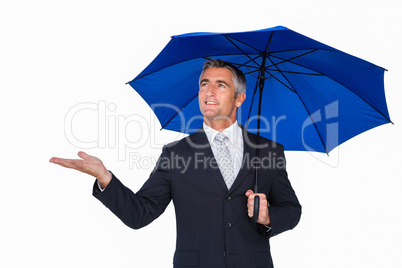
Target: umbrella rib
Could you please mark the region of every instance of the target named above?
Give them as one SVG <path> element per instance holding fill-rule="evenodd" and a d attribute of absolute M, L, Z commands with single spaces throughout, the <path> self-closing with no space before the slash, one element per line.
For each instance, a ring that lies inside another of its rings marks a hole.
<path fill-rule="evenodd" d="M 260 80 L 258 78 L 257 80 L 257 84 L 256 82 L 255 87 L 251 104 L 250 103 L 250 107 L 248 117 L 246 124 L 246 128 L 248 128 L 249 121 L 255 97 L 257 90 L 260 84 L 258 81 Z M 264 57 L 266 55 L 270 45 L 272 38 L 273 33 L 271 33 L 270 37 L 267 43 L 265 48 Z M 256 70 L 257 71 L 261 71 L 261 68 L 264 66 L 260 66 L 258 63 L 257 65 L 261 67 Z M 259 129 L 257 130 L 257 136 L 259 141 Z M 265 60 L 263 60 L 263 64 L 265 64 Z M 261 105 L 261 100 L 260 101 L 259 106 Z M 261 99 L 261 94 L 260 93 L 260 97 Z M 260 120 L 260 118 L 257 119 Z M 259 151 L 258 149 L 257 152 Z M 259 126 L 259 122 L 258 124 Z M 258 125 L 258 129 L 259 127 Z M 261 80 L 261 77 L 260 78 Z M 262 94 L 262 91 L 261 92 Z"/>
<path fill-rule="evenodd" d="M 285 59 L 280 57 L 276 55 L 272 55 L 272 53 L 270 56 L 277 59 L 281 60 L 283 61 L 273 65 L 277 65 L 281 64 L 285 62 L 289 62 L 293 64 L 304 68 L 312 71 L 316 73 L 316 75 L 326 76 L 324 75 L 326 74 L 322 74 L 322 73 L 305 66 L 301 64 L 291 61 L 302 56 L 309 54 L 310 53 L 305 53 L 305 54 L 297 56 L 289 59 Z M 317 51 L 317 49 L 314 50 L 310 52 Z"/>
<path fill-rule="evenodd" d="M 280 57 L 270 54 L 269 56 L 282 60 L 282 62 L 277 63 L 273 63 L 272 60 L 270 60 L 273 65 L 269 66 L 266 67 L 269 68 L 273 66 L 277 66 L 278 65 L 286 62 L 290 62 L 293 63 L 292 60 L 299 58 L 312 53 L 318 50 L 319 49 L 313 49 L 307 52 L 291 58 L 289 59 L 284 59 Z M 307 69 L 309 69 L 308 67 Z"/>
<path fill-rule="evenodd" d="M 248 53 L 244 52 L 237 44 L 235 44 L 228 36 L 224 35 L 223 36 L 238 49 L 247 57 L 258 66 L 260 66 L 254 59 L 250 57 Z M 252 47 L 247 44 L 246 44 L 242 42 L 240 43 L 242 43 L 258 51 L 259 51 L 259 50 Z M 241 42 L 237 40 L 233 38 L 235 40 L 239 42 Z"/>
<path fill-rule="evenodd" d="M 226 61 L 234 65 L 238 66 L 239 70 L 242 67 L 244 67 L 248 69 L 254 69 L 256 70 L 251 70 L 248 72 L 243 72 L 244 75 L 246 75 L 254 73 L 259 71 L 259 67 L 252 66 L 247 64 L 253 61 L 259 57 L 261 56 L 259 55 L 257 55 L 254 59 L 254 60 L 252 59 L 243 63 L 244 64 L 237 63 L 230 61 Z M 201 57 L 207 60 L 213 59 L 214 58 L 208 57 Z"/>
<path fill-rule="evenodd" d="M 298 74 L 305 75 L 320 76 L 324 76 L 323 74 L 317 73 L 307 73 L 303 72 L 287 71 L 283 70 L 281 71 L 285 73 Z M 276 71 L 278 70 L 272 69 L 265 69 L 268 71 Z"/>
<path fill-rule="evenodd" d="M 249 74 L 252 74 L 258 72 L 258 70 L 253 70 L 255 71 L 250 71 L 245 73 L 244 71 L 243 73 L 245 76 Z"/>
<path fill-rule="evenodd" d="M 199 96 L 198 95 L 197 93 L 188 103 L 187 101 L 187 104 L 182 107 L 179 112 L 178 112 L 172 117 L 162 126 L 161 130 L 165 128 L 176 116 L 180 114 L 183 110 L 184 109 L 195 99 Z"/>
<path fill-rule="evenodd" d="M 243 72 L 244 75 L 251 74 L 259 71 L 259 67 L 251 66 L 253 65 L 248 65 L 251 61 L 255 62 L 256 59 L 260 57 L 260 55 L 257 55 L 254 59 L 247 61 L 242 64 L 235 63 L 231 62 L 233 63 L 231 64 L 238 65 L 239 70 L 242 67 L 244 67 L 248 69 L 255 69 L 252 71 L 250 70 L 249 72 L 245 73 Z"/>
<path fill-rule="evenodd" d="M 255 60 L 259 57 L 260 57 L 259 53 L 258 55 L 251 59 L 252 58 L 248 57 L 250 58 L 250 60 L 243 63 L 242 64 L 238 63 L 230 62 L 231 63 L 238 66 L 239 68 L 241 67 L 252 68 L 258 70 L 259 68 L 260 67 L 256 67 L 248 64 L 251 62 L 255 62 Z M 251 54 L 248 54 L 249 57 Z"/>
<path fill-rule="evenodd" d="M 173 66 L 179 64 L 190 61 L 195 60 L 200 58 L 207 59 L 211 59 L 211 57 L 215 57 L 216 56 L 220 57 L 237 55 L 237 54 L 218 54 L 220 55 L 201 56 L 198 58 L 192 58 L 180 61 L 170 65 L 165 66 L 159 69 L 157 69 L 149 73 L 145 74 L 144 75 L 135 77 L 135 78 L 125 84 L 129 84 L 134 81 L 141 79 L 145 77 L 153 74 L 160 71 Z M 256 68 L 256 67 L 249 65 L 245 67 Z M 232 63 L 236 65 L 242 66 L 243 65 L 236 63 Z M 242 52 L 238 54 L 238 55 L 242 55 L 245 53 L 243 52 Z M 255 62 L 254 60 L 250 58 L 251 60 L 251 61 Z M 258 57 L 259 56 L 255 57 L 258 58 Z"/>
<path fill-rule="evenodd" d="M 271 77 L 273 78 L 280 83 L 285 87 L 292 91 L 292 92 L 297 93 L 295 89 L 294 90 L 293 86 L 291 87 L 287 85 L 279 79 L 275 77 L 276 76 L 272 74 L 268 71 L 270 70 L 266 70 L 266 74 L 267 72 L 270 76 Z M 279 70 L 274 70 L 277 71 Z M 286 77 L 285 79 L 287 80 Z"/>
<path fill-rule="evenodd" d="M 337 83 L 348 90 L 359 98 L 377 112 L 389 122 L 393 124 L 393 122 L 375 107 L 365 99 L 356 93 L 348 89 L 348 87 L 344 85 L 340 82 L 333 78 L 317 71 L 306 66 L 290 61 L 296 58 L 292 58 L 287 60 L 274 55 L 270 55 L 273 57 L 281 60 L 286 61 L 291 63 L 302 67 L 317 73 L 317 75 L 325 76 L 326 77 Z M 275 63 L 274 66 L 276 66 L 277 67 Z M 385 70 L 387 69 L 381 68 Z"/>
<path fill-rule="evenodd" d="M 324 142 L 318 129 L 316 123 L 311 116 L 311 114 L 300 95 L 298 93 L 294 87 L 291 83 L 287 78 L 275 64 L 274 64 L 277 69 L 288 83 L 289 83 L 292 88 L 286 85 L 281 81 L 270 73 L 268 72 L 271 76 L 272 77 L 282 84 L 284 85 L 291 90 L 297 95 L 301 102 L 303 106 L 310 118 L 316 131 L 317 135 L 318 135 L 327 155 L 329 154 L 326 147 Z M 268 57 L 272 64 L 273 63 L 271 59 Z"/>
<path fill-rule="evenodd" d="M 254 47 L 249 44 L 232 37 L 228 37 L 228 36 L 224 34 L 223 36 L 226 38 L 235 46 L 241 51 L 245 54 L 246 54 L 246 53 L 242 51 L 231 39 L 232 39 L 249 47 L 260 53 L 262 53 L 262 51 Z M 248 54 L 250 53 L 247 53 L 247 55 Z"/>
<path fill-rule="evenodd" d="M 256 93 L 258 88 L 258 83 L 256 83 L 254 91 L 252 98 L 252 100 L 250 106 L 248 115 L 246 125 L 245 127 L 247 130 L 249 122 L 250 118 L 251 112 L 255 98 Z"/>

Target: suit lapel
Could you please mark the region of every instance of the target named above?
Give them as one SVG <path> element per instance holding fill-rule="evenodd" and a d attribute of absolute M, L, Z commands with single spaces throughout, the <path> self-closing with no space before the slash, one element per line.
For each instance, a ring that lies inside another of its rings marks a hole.
<path fill-rule="evenodd" d="M 210 145 L 207 137 L 202 127 L 200 130 L 193 134 L 188 137 L 188 143 L 190 148 L 194 151 L 194 155 L 199 153 L 204 160 L 208 161 L 206 169 L 224 190 L 226 191 L 228 190 L 221 173 L 218 167 L 217 161 L 214 156 Z M 199 167 L 202 168 L 204 167 Z"/>

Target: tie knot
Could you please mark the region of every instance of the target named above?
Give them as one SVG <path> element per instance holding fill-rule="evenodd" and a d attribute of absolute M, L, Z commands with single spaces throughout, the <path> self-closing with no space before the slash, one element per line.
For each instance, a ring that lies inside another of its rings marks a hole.
<path fill-rule="evenodd" d="M 218 145 L 220 145 L 224 144 L 224 143 L 228 138 L 227 136 L 222 133 L 218 133 L 215 137 L 215 140 Z"/>

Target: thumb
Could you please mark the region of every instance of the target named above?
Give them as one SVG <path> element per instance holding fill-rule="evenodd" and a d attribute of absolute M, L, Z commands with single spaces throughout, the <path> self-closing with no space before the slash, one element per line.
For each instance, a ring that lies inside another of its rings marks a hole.
<path fill-rule="evenodd" d="M 79 151 L 78 154 L 79 157 L 85 160 L 86 159 L 90 156 L 86 153 L 82 151 Z"/>

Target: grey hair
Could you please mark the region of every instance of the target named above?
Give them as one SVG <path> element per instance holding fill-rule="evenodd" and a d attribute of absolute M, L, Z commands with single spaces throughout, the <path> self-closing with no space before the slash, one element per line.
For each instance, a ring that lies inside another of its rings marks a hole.
<path fill-rule="evenodd" d="M 246 92 L 246 83 L 247 85 L 246 79 L 242 71 L 240 70 L 235 66 L 228 62 L 218 59 L 209 59 L 209 60 L 205 62 L 200 76 L 200 80 L 206 70 L 213 67 L 220 68 L 225 68 L 229 70 L 232 73 L 233 77 L 232 81 L 233 81 L 235 88 L 235 98 L 239 95 L 240 95 Z"/>

